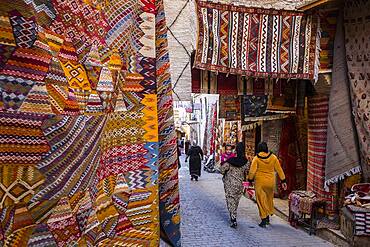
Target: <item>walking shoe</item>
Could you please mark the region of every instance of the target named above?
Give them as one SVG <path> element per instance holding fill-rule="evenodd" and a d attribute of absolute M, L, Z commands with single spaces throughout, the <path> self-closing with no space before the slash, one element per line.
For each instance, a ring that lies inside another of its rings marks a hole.
<path fill-rule="evenodd" d="M 270 220 L 269 216 L 267 216 L 266 221 L 266 225 L 270 225 Z"/>
<path fill-rule="evenodd" d="M 262 219 L 261 223 L 259 225 L 260 227 L 265 228 L 266 228 L 266 219 Z"/>
<path fill-rule="evenodd" d="M 194 176 L 191 176 L 191 180 L 192 182 L 194 178 L 192 177 Z"/>
<path fill-rule="evenodd" d="M 198 181 L 198 177 L 195 177 L 195 181 Z"/>
<path fill-rule="evenodd" d="M 231 224 L 230 222 L 230 227 L 235 228 L 237 227 L 237 222 L 235 218 L 230 218 Z"/>
<path fill-rule="evenodd" d="M 230 227 L 235 228 L 237 228 L 237 223 L 235 222 L 231 222 L 230 225 Z"/>

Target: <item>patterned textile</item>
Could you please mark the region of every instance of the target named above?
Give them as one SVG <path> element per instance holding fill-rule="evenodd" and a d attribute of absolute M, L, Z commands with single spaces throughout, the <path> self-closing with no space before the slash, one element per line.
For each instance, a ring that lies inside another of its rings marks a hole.
<path fill-rule="evenodd" d="M 336 192 L 335 190 L 336 186 L 331 186 L 328 193 L 324 188 L 325 174 L 325 164 L 326 150 L 327 138 L 328 116 L 328 107 L 329 101 L 328 96 L 316 95 L 308 98 L 308 156 L 307 179 L 307 190 L 315 193 L 317 197 L 326 201 L 328 205 L 329 213 L 332 213 L 336 208 L 336 202 L 335 198 Z"/>
<path fill-rule="evenodd" d="M 309 191 L 299 191 L 295 190 L 297 191 L 292 191 L 289 195 L 289 205 L 290 211 L 296 215 L 300 216 L 303 214 L 311 214 L 312 208 L 314 202 L 318 201 L 318 199 L 314 193 Z"/>
<path fill-rule="evenodd" d="M 357 143 L 357 138 L 353 121 L 347 121 L 352 117 L 348 77 L 346 74 L 346 65 L 344 43 L 344 37 L 342 21 L 342 13 L 338 18 L 338 26 L 334 44 L 334 57 L 332 77 L 332 83 L 329 101 L 329 113 L 328 130 L 326 152 L 325 179 L 325 186 L 332 184 L 344 179 L 347 176 L 351 176 L 361 171 L 360 161 Z"/>
<path fill-rule="evenodd" d="M 279 149 L 278 155 L 281 166 L 286 176 L 287 183 L 288 189 L 283 192 L 279 191 L 279 192 L 287 195 L 293 190 L 299 188 L 299 186 L 297 183 L 298 178 L 303 175 L 302 172 L 305 172 L 301 169 L 297 169 L 298 158 L 296 136 L 295 124 L 293 118 L 287 118 L 282 121 L 281 134 L 280 138 Z"/>
<path fill-rule="evenodd" d="M 314 67 L 315 61 L 317 24 L 314 16 L 292 11 L 283 11 L 244 7 L 240 6 L 198 1 L 197 9 L 199 28 L 198 43 L 195 60 L 195 67 L 200 69 L 258 77 L 299 78 L 313 79 L 314 75 Z"/>
<path fill-rule="evenodd" d="M 173 125 L 171 87 L 168 70 L 169 64 L 166 48 L 166 26 L 162 2 L 143 0 L 86 1 L 82 0 L 67 1 L 61 0 L 4 0 L 0 6 L 0 246 L 159 246 L 160 228 L 175 246 L 180 246 L 180 223 L 175 129 Z"/>
<path fill-rule="evenodd" d="M 225 144 L 229 144 L 234 146 L 235 147 L 238 142 L 242 141 L 242 134 L 241 125 L 241 121 L 226 121 L 224 125 L 224 134 L 223 139 Z"/>
<path fill-rule="evenodd" d="M 161 229 L 161 237 L 166 240 L 174 246 L 181 246 L 180 223 L 180 206 L 178 176 L 178 162 L 176 146 L 176 138 L 175 127 L 173 123 L 172 94 L 171 79 L 169 69 L 169 56 L 167 48 L 167 33 L 165 17 L 163 6 L 163 0 L 155 1 L 156 17 L 156 35 L 157 39 L 156 46 L 156 75 L 157 81 L 158 107 L 158 122 L 159 144 L 158 166 L 161 174 L 158 179 L 159 185 L 159 202 Z"/>
<path fill-rule="evenodd" d="M 357 0 L 355 1 L 346 1 L 344 9 L 344 23 L 346 56 L 352 103 L 352 110 L 357 131 L 361 156 L 360 155 L 363 176 L 366 180 L 370 180 L 370 107 L 369 103 L 370 93 L 369 75 L 370 61 L 368 58 L 369 50 L 370 49 L 369 44 L 368 34 L 370 30 L 368 11 L 367 11 L 370 7 L 370 0 L 361 1 Z"/>
<path fill-rule="evenodd" d="M 215 160 L 218 165 L 221 160 L 221 156 L 223 152 L 224 138 L 225 119 L 219 118 L 217 123 L 216 132 L 215 151 Z"/>
<path fill-rule="evenodd" d="M 240 120 L 241 106 L 240 97 L 238 96 L 232 96 L 220 95 L 220 103 L 219 116 L 220 118 L 224 118 L 227 120 Z"/>
<path fill-rule="evenodd" d="M 265 114 L 267 107 L 268 97 L 266 96 L 253 96 L 245 95 L 243 100 L 244 108 L 244 117 L 257 117 Z"/>
<path fill-rule="evenodd" d="M 246 156 L 249 162 L 252 162 L 253 159 L 256 153 L 255 154 L 256 143 L 255 139 L 256 135 L 256 131 L 255 127 L 244 132 L 245 134 L 245 141 L 244 139 L 246 150 Z"/>
<path fill-rule="evenodd" d="M 334 42 L 337 28 L 338 10 L 327 10 L 323 9 L 319 11 L 321 35 L 320 40 L 320 72 L 326 72 L 333 68 L 333 62 Z"/>
<path fill-rule="evenodd" d="M 370 222 L 369 224 L 370 218 L 370 213 L 369 209 L 366 209 L 352 205 L 348 205 L 347 207 L 352 213 L 354 217 L 355 224 L 354 235 L 359 236 L 370 236 Z"/>
<path fill-rule="evenodd" d="M 277 120 L 273 121 L 264 121 L 262 125 L 262 140 L 266 142 L 268 146 L 269 150 L 275 154 L 279 153 L 280 142 L 282 127 L 282 120 Z"/>

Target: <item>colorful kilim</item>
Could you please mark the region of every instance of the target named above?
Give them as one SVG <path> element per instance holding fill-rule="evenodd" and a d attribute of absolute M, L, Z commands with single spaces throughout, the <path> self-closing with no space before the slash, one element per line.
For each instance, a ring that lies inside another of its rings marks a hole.
<path fill-rule="evenodd" d="M 76 0 L 72 1 L 56 0 L 4 0 L 0 6 L 0 246 L 159 246 L 160 228 L 163 236 L 176 246 L 180 246 L 180 236 L 179 197 L 177 171 L 176 140 L 172 111 L 172 103 L 165 19 L 162 2 L 150 0 L 118 0 L 106 1 Z"/>
<path fill-rule="evenodd" d="M 220 118 L 224 118 L 227 120 L 240 120 L 241 105 L 241 101 L 239 96 L 231 96 L 221 95 L 220 98 L 220 103 L 219 116 Z"/>
<path fill-rule="evenodd" d="M 325 175 L 325 166 L 326 150 L 327 138 L 328 116 L 329 98 L 326 96 L 317 95 L 308 98 L 308 155 L 307 178 L 307 190 L 315 193 L 320 198 L 324 199 L 328 204 L 329 212 L 333 212 L 336 208 L 336 200 L 333 196 L 337 193 L 333 190 L 337 186 L 332 186 L 329 193 L 324 189 Z"/>
<path fill-rule="evenodd" d="M 361 1 L 358 0 L 354 1 L 346 1 L 344 16 L 345 43 L 347 63 L 348 74 L 350 85 L 352 104 L 352 115 L 353 115 L 357 131 L 361 156 L 361 160 L 363 176 L 366 180 L 370 180 L 370 103 L 369 105 L 370 91 L 369 75 L 370 61 L 368 58 L 369 50 L 370 50 L 369 43 L 368 34 L 370 30 L 368 10 L 370 7 L 370 0 L 365 0 Z"/>
<path fill-rule="evenodd" d="M 181 246 L 180 223 L 180 201 L 179 196 L 178 171 L 176 143 L 176 139 L 175 127 L 173 123 L 172 92 L 171 79 L 169 69 L 169 55 L 167 47 L 167 28 L 164 11 L 163 0 L 155 1 L 156 19 L 156 69 L 158 104 L 158 113 L 159 153 L 158 160 L 160 173 L 158 178 L 159 184 L 159 202 L 161 222 L 161 237 L 169 242 L 174 246 Z"/>
<path fill-rule="evenodd" d="M 314 78 L 314 69 L 315 61 L 317 24 L 315 16 L 307 15 L 300 12 L 263 9 L 201 1 L 197 1 L 197 8 L 199 29 L 198 44 L 195 59 L 195 67 L 200 69 L 258 77 L 297 78 L 305 78 L 310 79 Z"/>

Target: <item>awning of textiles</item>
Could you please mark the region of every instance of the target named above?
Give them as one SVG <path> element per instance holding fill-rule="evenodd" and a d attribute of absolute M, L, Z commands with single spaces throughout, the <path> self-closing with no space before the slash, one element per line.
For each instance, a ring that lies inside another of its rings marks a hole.
<path fill-rule="evenodd" d="M 197 8 L 199 29 L 198 44 L 195 57 L 194 66 L 199 69 L 223 73 L 228 73 L 253 77 L 272 78 L 288 78 L 313 79 L 315 73 L 317 24 L 316 17 L 295 11 L 265 9 L 208 2 L 198 1 Z"/>

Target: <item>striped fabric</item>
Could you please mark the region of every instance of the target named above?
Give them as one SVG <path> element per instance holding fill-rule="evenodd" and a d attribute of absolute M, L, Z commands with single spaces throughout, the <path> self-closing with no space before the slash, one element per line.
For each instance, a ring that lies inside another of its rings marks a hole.
<path fill-rule="evenodd" d="M 282 11 L 254 8 L 201 1 L 198 1 L 197 11 L 199 28 L 198 45 L 195 60 L 195 67 L 200 69 L 235 74 L 259 77 L 288 78 L 303 78 L 310 79 L 314 78 L 314 68 L 315 60 L 317 24 L 314 16 L 292 11 Z"/>
<path fill-rule="evenodd" d="M 336 192 L 336 186 L 330 186 L 330 192 L 325 191 L 324 187 L 325 173 L 325 167 L 326 149 L 327 137 L 328 115 L 328 108 L 329 100 L 328 96 L 318 95 L 308 98 L 308 156 L 307 179 L 307 190 L 315 193 L 320 198 L 324 199 L 327 203 L 327 208 L 329 213 L 333 213 L 337 207 L 335 198 Z"/>

